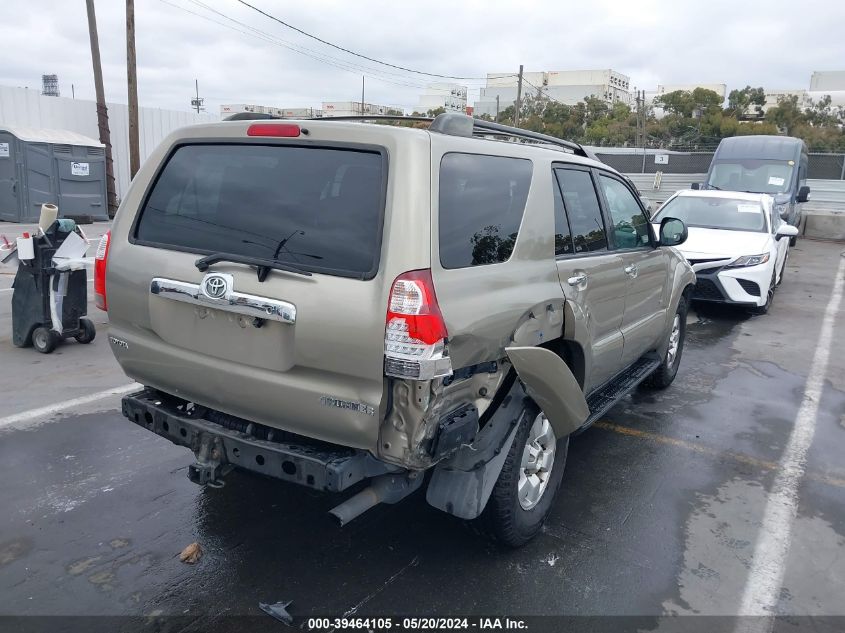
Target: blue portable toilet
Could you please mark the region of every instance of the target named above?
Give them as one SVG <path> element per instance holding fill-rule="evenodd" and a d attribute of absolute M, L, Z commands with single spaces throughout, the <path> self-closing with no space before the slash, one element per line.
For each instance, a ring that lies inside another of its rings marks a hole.
<path fill-rule="evenodd" d="M 0 125 L 0 221 L 21 222 L 38 222 L 42 203 L 52 203 L 59 207 L 59 217 L 89 217 L 94 220 L 108 220 L 106 189 L 106 169 L 104 145 L 96 140 L 71 131 Z"/>

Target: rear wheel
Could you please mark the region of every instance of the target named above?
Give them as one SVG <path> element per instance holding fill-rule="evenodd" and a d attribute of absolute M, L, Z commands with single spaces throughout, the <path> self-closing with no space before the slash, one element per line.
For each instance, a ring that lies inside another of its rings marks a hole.
<path fill-rule="evenodd" d="M 686 298 L 681 297 L 672 322 L 666 353 L 661 363 L 646 381 L 648 385 L 658 388 L 666 388 L 674 381 L 679 366 L 685 339 L 687 308 Z"/>
<path fill-rule="evenodd" d="M 497 540 L 510 547 L 519 547 L 530 541 L 540 530 L 550 511 L 562 478 L 568 450 L 569 436 L 558 440 L 550 423 L 546 417 L 532 402 L 523 411 L 519 427 L 482 518 Z"/>
<path fill-rule="evenodd" d="M 53 330 L 42 326 L 35 329 L 32 334 L 32 342 L 33 346 L 38 352 L 46 354 L 51 353 L 56 347 L 60 340 L 60 336 Z"/>
<path fill-rule="evenodd" d="M 96 330 L 93 322 L 85 318 L 80 318 L 79 322 L 80 330 L 78 334 L 74 337 L 76 341 L 82 344 L 90 344 L 95 338 L 96 334 Z"/>

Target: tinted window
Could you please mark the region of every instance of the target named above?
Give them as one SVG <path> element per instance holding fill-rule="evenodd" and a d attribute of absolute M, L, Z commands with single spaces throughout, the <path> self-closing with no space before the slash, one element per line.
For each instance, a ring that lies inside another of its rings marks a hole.
<path fill-rule="evenodd" d="M 607 242 L 603 220 L 597 195 L 589 172 L 581 170 L 557 169 L 556 174 L 561 189 L 573 239 L 575 254 L 607 249 Z"/>
<path fill-rule="evenodd" d="M 528 160 L 503 157 L 450 153 L 443 157 L 440 170 L 439 227 L 440 261 L 443 268 L 459 268 L 507 261 L 512 253 L 523 214 L 532 176 L 532 163 Z"/>
<path fill-rule="evenodd" d="M 650 243 L 647 220 L 633 194 L 628 187 L 618 180 L 602 174 L 599 179 L 607 202 L 613 224 L 614 243 L 617 248 L 624 249 L 641 247 Z"/>
<path fill-rule="evenodd" d="M 157 179 L 142 211 L 136 231 L 136 239 L 181 249 L 252 256 L 288 262 L 310 270 L 371 278 L 378 266 L 382 214 L 383 160 L 379 153 L 336 149 L 281 146 L 204 144 L 179 147 L 173 154 Z"/>
<path fill-rule="evenodd" d="M 652 221 L 658 223 L 665 217 L 676 218 L 683 221 L 688 227 L 692 227 L 761 232 L 766 230 L 765 216 L 760 202 L 753 200 L 704 196 L 683 195 L 674 198 L 663 205 Z"/>
<path fill-rule="evenodd" d="M 568 220 L 566 214 L 563 201 L 557 181 L 553 182 L 554 196 L 555 236 L 555 256 L 574 254 L 574 249 Z"/>

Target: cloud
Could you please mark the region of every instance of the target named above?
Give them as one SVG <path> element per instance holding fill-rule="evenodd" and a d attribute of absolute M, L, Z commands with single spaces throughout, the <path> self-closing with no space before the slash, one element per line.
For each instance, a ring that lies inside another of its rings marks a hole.
<path fill-rule="evenodd" d="M 290 3 L 273 0 L 251 0 L 255 5 L 307 31 L 361 53 L 405 67 L 447 75 L 482 77 L 488 72 L 515 72 L 521 62 L 529 70 L 612 68 L 632 76 L 632 85 L 649 90 L 659 83 L 726 83 L 731 88 L 750 84 L 774 88 L 808 88 L 811 72 L 845 64 L 845 44 L 840 31 L 845 19 L 845 4 L 814 0 L 803 3 L 799 12 L 794 2 L 771 0 L 764 5 L 723 0 L 699 2 L 645 0 L 632 4 L 605 0 L 590 3 L 477 1 L 412 3 L 327 1 Z M 233 0 L 136 0 L 136 30 L 140 103 L 147 106 L 188 110 L 196 78 L 210 112 L 223 103 L 256 103 L 286 107 L 319 106 L 323 100 L 359 100 L 362 73 L 366 73 L 366 101 L 413 108 L 428 78 L 378 65 L 334 50 L 283 27 Z M 58 73 L 62 94 L 91 99 L 94 93 L 85 9 L 82 0 L 4 0 L 4 17 L 0 27 L 5 59 L 0 71 L 0 84 L 39 88 L 41 73 Z M 96 6 L 107 99 L 126 103 L 124 1 L 97 0 Z M 472 102 L 482 81 L 467 81 Z"/>

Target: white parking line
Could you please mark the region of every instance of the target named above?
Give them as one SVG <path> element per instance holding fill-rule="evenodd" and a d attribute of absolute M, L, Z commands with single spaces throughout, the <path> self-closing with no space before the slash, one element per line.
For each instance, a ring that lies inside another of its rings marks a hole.
<path fill-rule="evenodd" d="M 88 395 L 11 415 L 0 419 L 0 428 L 23 422 L 30 422 L 37 419 L 68 411 L 81 406 L 86 405 L 111 396 L 120 395 L 142 388 L 137 382 Z"/>
<path fill-rule="evenodd" d="M 775 615 L 791 543 L 791 533 L 798 506 L 798 488 L 804 475 L 807 454 L 814 437 L 817 416 L 827 370 L 834 324 L 843 294 L 843 281 L 845 277 L 845 257 L 839 263 L 830 299 L 825 310 L 821 329 L 803 396 L 788 443 L 779 463 L 778 472 L 768 496 L 748 578 L 744 590 L 739 610 L 740 615 L 758 616 Z"/>

